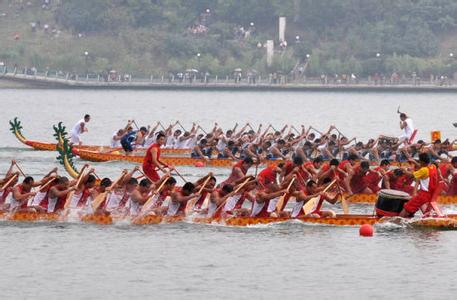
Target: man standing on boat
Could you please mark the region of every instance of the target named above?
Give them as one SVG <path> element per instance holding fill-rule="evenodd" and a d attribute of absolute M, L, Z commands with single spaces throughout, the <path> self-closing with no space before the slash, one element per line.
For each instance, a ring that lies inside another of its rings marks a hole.
<path fill-rule="evenodd" d="M 413 171 L 413 175 L 418 185 L 419 185 L 417 194 L 410 200 L 405 204 L 403 209 L 400 214 L 401 217 L 412 217 L 423 205 L 431 202 L 434 194 L 439 185 L 438 171 L 435 165 L 430 163 L 430 156 L 426 153 L 421 153 L 419 156 L 420 169 L 414 172 Z"/>
<path fill-rule="evenodd" d="M 166 140 L 164 133 L 159 133 L 156 138 L 156 142 L 147 149 L 145 156 L 143 160 L 143 171 L 148 178 L 153 182 L 156 182 L 160 180 L 160 176 L 157 172 L 157 169 L 165 173 L 165 168 L 172 168 L 160 161 L 160 148 L 165 144 Z"/>
<path fill-rule="evenodd" d="M 400 135 L 399 140 L 401 143 L 405 142 L 409 144 L 411 143 L 414 138 L 414 134 L 415 130 L 412 119 L 408 117 L 405 113 L 400 113 L 400 128 L 403 132 L 401 136 Z"/>
<path fill-rule="evenodd" d="M 84 133 L 84 132 L 88 132 L 86 125 L 90 120 L 90 115 L 86 114 L 83 119 L 79 120 L 74 126 L 71 132 L 70 142 L 74 145 L 82 145 L 82 141 L 80 139 L 80 135 Z"/>

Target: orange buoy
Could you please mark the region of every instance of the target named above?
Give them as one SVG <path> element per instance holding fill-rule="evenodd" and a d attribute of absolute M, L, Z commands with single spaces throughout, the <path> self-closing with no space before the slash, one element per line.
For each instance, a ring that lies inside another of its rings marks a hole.
<path fill-rule="evenodd" d="M 372 225 L 368 224 L 364 224 L 360 227 L 359 232 L 360 236 L 369 237 L 373 236 L 374 231 Z"/>
<path fill-rule="evenodd" d="M 198 162 L 195 162 L 194 166 L 197 167 L 204 167 L 204 163 L 200 161 L 196 161 Z"/>

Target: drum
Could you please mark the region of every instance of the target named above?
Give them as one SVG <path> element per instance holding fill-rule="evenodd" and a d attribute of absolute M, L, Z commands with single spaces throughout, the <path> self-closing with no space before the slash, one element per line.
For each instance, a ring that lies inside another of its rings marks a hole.
<path fill-rule="evenodd" d="M 381 217 L 388 216 L 398 216 L 402 210 L 405 203 L 411 199 L 410 195 L 404 192 L 396 190 L 384 189 L 378 193 L 378 198 L 375 207 L 376 214 Z"/>

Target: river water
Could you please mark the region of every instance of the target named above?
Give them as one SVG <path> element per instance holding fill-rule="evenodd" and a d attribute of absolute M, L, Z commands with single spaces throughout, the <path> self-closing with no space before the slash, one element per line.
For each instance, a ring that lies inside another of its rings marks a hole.
<path fill-rule="evenodd" d="M 24 224 L 0 222 L 0 284 L 2 298 L 162 298 L 166 299 L 189 298 L 243 299 L 298 298 L 310 297 L 319 299 L 394 298 L 449 299 L 457 292 L 457 281 L 453 262 L 457 246 L 457 233 L 416 230 L 392 225 L 377 226 L 374 238 L 360 238 L 356 227 L 341 228 L 291 223 L 241 228 L 183 223 L 137 227 L 122 223 L 111 226 L 98 226 L 76 223 L 44 223 Z M 86 144 L 108 144 L 110 134 L 134 117 L 140 125 L 153 123 L 160 119 L 165 124 L 179 119 L 187 127 L 194 121 L 209 129 L 216 121 L 224 128 L 248 121 L 254 125 L 272 123 L 276 128 L 284 124 L 309 125 L 323 129 L 334 123 L 345 134 L 363 140 L 382 134 L 399 135 L 397 107 L 411 115 L 419 131 L 419 138 L 429 140 L 431 130 L 441 130 L 443 137 L 455 138 L 457 134 L 451 123 L 456 121 L 454 94 L 254 92 L 132 91 L 48 90 L 6 90 L 0 90 L 0 119 L 3 125 L 0 131 L 0 174 L 5 172 L 12 157 L 19 161 L 25 172 L 38 178 L 58 164 L 55 159 L 57 153 L 33 151 L 18 143 L 10 132 L 7 121 L 16 116 L 22 121 L 25 136 L 33 140 L 52 141 L 52 126 L 61 120 L 69 128 L 87 112 L 92 115 L 88 133 L 82 136 Z M 93 164 L 100 176 L 116 177 L 122 168 L 132 166 L 121 162 Z M 204 175 L 209 169 L 184 167 L 179 169 L 189 181 Z M 373 207 L 353 204 L 350 211 L 369 213 Z M 229 173 L 224 169 L 214 169 L 219 181 Z M 457 212 L 456 206 L 445 207 L 446 212 Z"/>

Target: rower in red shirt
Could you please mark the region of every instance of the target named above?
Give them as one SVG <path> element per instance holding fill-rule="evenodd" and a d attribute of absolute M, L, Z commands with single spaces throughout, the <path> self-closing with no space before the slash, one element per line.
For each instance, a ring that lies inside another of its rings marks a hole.
<path fill-rule="evenodd" d="M 160 180 L 160 177 L 156 170 L 158 169 L 163 172 L 165 172 L 164 168 L 168 168 L 173 169 L 164 163 L 160 161 L 160 147 L 165 144 L 165 134 L 159 133 L 156 139 L 156 143 L 152 144 L 147 150 L 145 156 L 143 160 L 143 166 L 142 164 L 143 171 L 148 178 L 154 183 Z"/>
<path fill-rule="evenodd" d="M 273 184 L 277 185 L 277 175 L 281 173 L 281 167 L 283 167 L 283 164 L 278 164 L 278 166 L 271 165 L 263 170 L 258 174 L 257 179 L 260 185 L 264 187 L 268 185 Z"/>
<path fill-rule="evenodd" d="M 448 191 L 448 195 L 457 195 L 457 157 L 453 157 L 451 161 L 451 166 L 452 164 L 453 170 L 451 176 L 452 176 L 450 179 Z"/>
<path fill-rule="evenodd" d="M 171 193 L 170 197 L 171 197 L 166 216 L 185 216 L 185 211 L 187 202 L 199 196 L 194 194 L 195 186 L 192 182 L 186 182 L 182 187 Z"/>
<path fill-rule="evenodd" d="M 230 176 L 223 182 L 219 185 L 222 187 L 226 184 L 232 184 L 230 185 L 238 184 L 240 180 L 244 180 L 243 179 L 246 175 L 248 171 L 252 166 L 254 162 L 252 158 L 248 157 L 247 157 L 242 160 L 238 161 L 232 168 L 232 170 Z"/>
<path fill-rule="evenodd" d="M 413 180 L 413 179 L 410 174 L 406 174 L 408 173 L 403 170 L 404 169 L 399 168 L 395 169 L 391 172 L 387 172 L 386 175 L 388 180 L 386 182 L 386 188 L 388 188 L 405 192 L 411 195 L 414 191 L 414 187 L 412 186 Z"/>
<path fill-rule="evenodd" d="M 435 165 L 430 163 L 430 157 L 428 153 L 420 153 L 419 158 L 420 166 L 421 168 L 413 173 L 414 178 L 419 185 L 419 190 L 417 194 L 410 200 L 405 204 L 403 209 L 400 214 L 401 217 L 411 217 L 424 205 L 429 203 L 433 200 L 433 196 L 435 192 L 439 187 L 439 182 L 438 171 Z"/>
<path fill-rule="evenodd" d="M 198 199 L 195 203 L 193 208 L 196 212 L 201 210 L 206 198 L 213 192 L 216 185 L 216 179 L 211 172 L 208 176 L 210 176 L 210 178 L 206 185 L 203 188 L 201 193 Z M 195 183 L 196 188 L 200 189 L 202 184 L 207 180 L 207 175 L 199 180 Z"/>
<path fill-rule="evenodd" d="M 353 167 L 353 175 L 350 182 L 351 188 L 354 193 L 364 193 L 369 194 L 376 193 L 379 189 L 378 184 L 381 179 L 380 175 L 376 172 L 370 170 L 370 165 L 368 161 L 362 161 L 359 166 Z"/>
<path fill-rule="evenodd" d="M 278 190 L 275 184 L 269 184 L 263 189 L 259 190 L 256 194 L 256 199 L 253 204 L 251 212 L 251 217 L 256 217 L 263 218 L 270 217 L 270 212 L 268 210 L 271 200 L 276 199 L 283 195 L 287 191 L 286 189 Z"/>
<path fill-rule="evenodd" d="M 336 193 L 333 197 L 328 193 L 324 193 L 322 192 L 325 186 L 319 187 L 317 185 L 313 180 L 308 181 L 304 190 L 297 190 L 291 194 L 296 198 L 296 203 L 293 208 L 291 212 L 291 217 L 294 218 L 304 217 L 305 215 L 303 210 L 303 206 L 310 200 L 315 197 L 320 197 L 313 211 L 307 216 L 314 217 L 333 217 L 337 214 L 331 210 L 321 210 L 324 200 L 334 205 L 337 201 Z"/>

